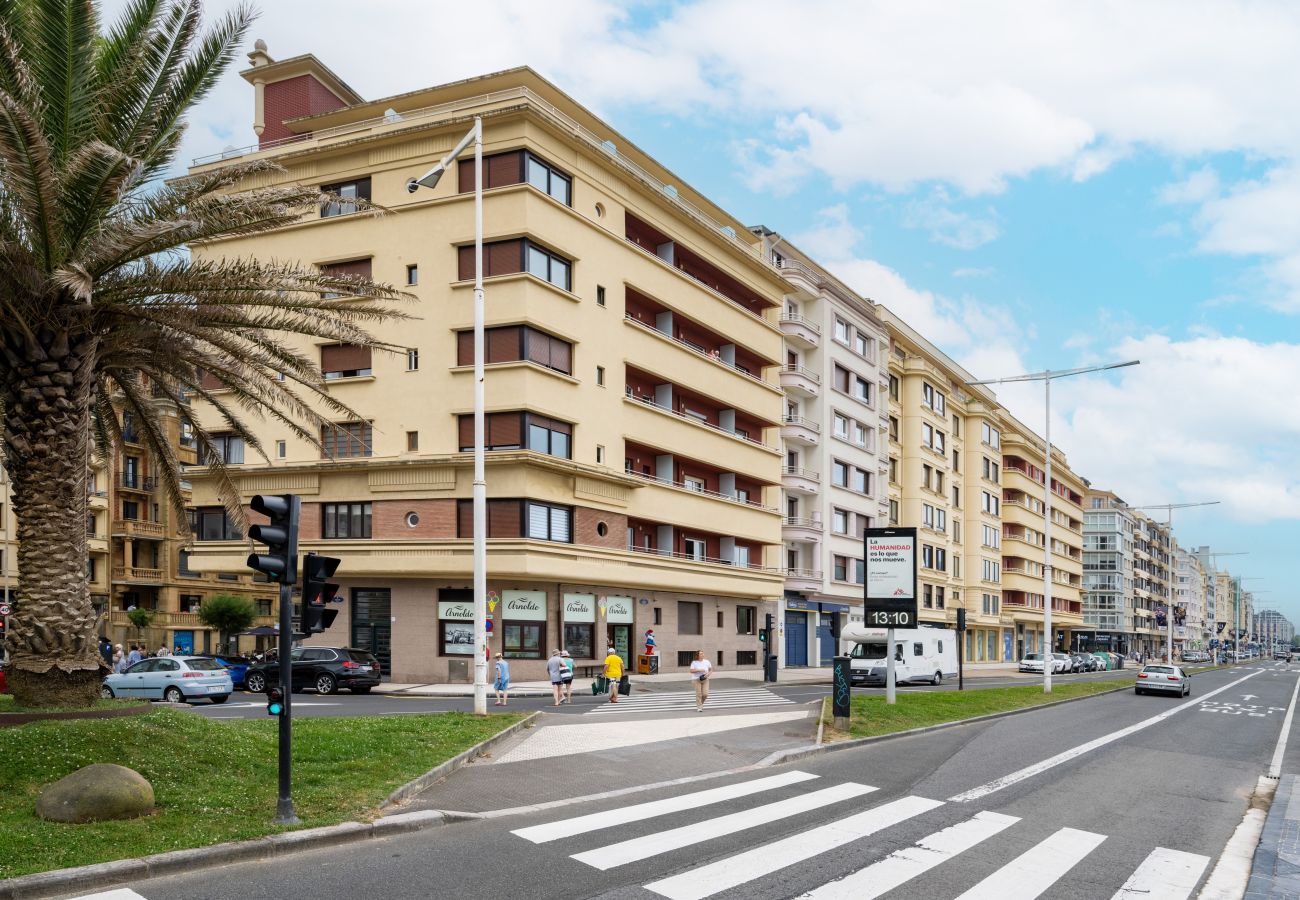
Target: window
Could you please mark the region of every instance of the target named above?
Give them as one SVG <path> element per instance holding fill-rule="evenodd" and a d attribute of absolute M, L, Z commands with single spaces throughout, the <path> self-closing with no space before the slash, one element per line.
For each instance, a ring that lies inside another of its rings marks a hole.
<path fill-rule="evenodd" d="M 419 284 L 418 275 L 418 265 L 414 264 L 410 264 L 406 266 L 406 284 L 409 286 L 415 286 Z"/>
<path fill-rule="evenodd" d="M 921 443 L 923 447 L 930 448 L 933 446 L 933 439 L 934 431 L 931 425 L 927 423 L 922 423 L 922 438 Z"/>
<path fill-rule="evenodd" d="M 330 503 L 322 505 L 322 539 L 367 539 L 371 537 L 372 504 L 368 502 L 358 503 Z"/>
<path fill-rule="evenodd" d="M 517 412 L 490 413 L 485 418 L 485 446 L 487 450 L 510 450 L 527 449 L 566 459 L 571 458 L 571 446 L 572 426 L 567 423 L 530 413 Z M 473 415 L 462 415 L 459 419 L 460 452 L 472 452 L 474 441 Z"/>
<path fill-rule="evenodd" d="M 703 560 L 707 558 L 707 544 L 704 540 L 688 537 L 683 537 L 683 554 L 686 558 L 694 560 Z"/>
<path fill-rule="evenodd" d="M 605 459 L 605 447 L 602 445 L 596 445 L 596 460 L 597 464 L 603 464 Z"/>
<path fill-rule="evenodd" d="M 921 486 L 926 489 L 930 489 L 932 484 L 933 468 L 929 465 L 922 465 L 922 475 Z"/>
<path fill-rule="evenodd" d="M 1000 432 L 986 423 L 982 423 L 982 441 L 995 449 L 1000 447 Z"/>
<path fill-rule="evenodd" d="M 756 607 L 748 606 L 738 606 L 736 609 L 737 634 L 751 635 L 756 634 Z"/>
<path fill-rule="evenodd" d="M 284 440 L 276 440 L 276 456 L 280 459 L 285 459 L 287 455 L 287 442 Z"/>
<path fill-rule="evenodd" d="M 567 206 L 571 201 L 571 179 L 532 153 L 525 150 L 525 171 L 527 183 L 537 188 Z"/>
<path fill-rule="evenodd" d="M 834 436 L 842 438 L 848 439 L 849 421 L 845 416 L 836 413 L 833 418 L 834 430 Z"/>
<path fill-rule="evenodd" d="M 995 483 L 999 482 L 999 469 L 997 461 L 982 456 L 982 474 L 984 478 Z"/>
<path fill-rule="evenodd" d="M 834 339 L 846 345 L 850 342 L 850 327 L 848 323 L 838 318 L 834 319 Z"/>
<path fill-rule="evenodd" d="M 543 653 L 545 622 L 503 622 L 502 632 L 503 636 L 502 655 L 509 658 L 542 659 Z"/>
<path fill-rule="evenodd" d="M 995 561 L 985 559 L 983 561 L 983 580 L 996 583 L 1000 581 L 1000 563 Z"/>
<path fill-rule="evenodd" d="M 923 511 L 922 520 L 922 525 L 929 527 L 933 527 L 934 521 L 934 507 L 928 504 L 923 504 L 922 511 Z"/>
<path fill-rule="evenodd" d="M 321 435 L 322 457 L 335 459 L 372 456 L 373 427 L 367 422 L 352 422 L 323 426 Z"/>
<path fill-rule="evenodd" d="M 933 607 L 933 586 L 929 584 L 922 584 L 923 607 L 928 609 Z M 914 647 L 919 648 L 921 644 L 915 644 Z M 916 654 L 919 655 L 920 651 L 916 650 Z"/>
<path fill-rule="evenodd" d="M 571 529 L 573 511 L 571 507 L 546 504 L 527 500 L 526 505 L 527 537 L 531 539 L 561 542 L 572 542 Z"/>
<path fill-rule="evenodd" d="M 937 609 L 943 609 L 945 606 L 945 588 L 942 586 L 935 586 L 935 605 Z M 940 641 L 939 651 L 942 652 L 942 645 Z"/>
<path fill-rule="evenodd" d="M 982 493 L 982 511 L 994 515 L 999 515 L 1000 511 L 1000 501 L 998 497 L 986 491 Z"/>
<path fill-rule="evenodd" d="M 596 384 L 600 386 L 605 386 L 605 370 L 603 366 L 596 366 Z"/>
<path fill-rule="evenodd" d="M 999 549 L 1001 545 L 1001 531 L 997 526 L 983 525 L 983 546 L 994 549 Z"/>
<path fill-rule="evenodd" d="M 529 326 L 515 325 L 486 329 L 484 337 L 484 361 L 488 364 L 518 361 L 526 361 L 567 374 L 572 374 L 572 345 L 566 341 Z M 466 330 L 457 333 L 457 366 L 470 366 L 474 361 L 473 330 Z"/>
<path fill-rule="evenodd" d="M 243 437 L 230 433 L 217 433 L 210 436 L 211 446 L 209 453 L 209 464 L 213 458 L 230 465 L 243 464 L 245 446 Z M 125 485 L 131 487 L 138 486 L 138 466 L 134 469 L 128 464 L 127 471 L 123 476 Z M 128 456 L 128 461 L 136 458 Z"/>
<path fill-rule="evenodd" d="M 411 348 L 407 350 L 407 371 L 417 371 L 419 368 L 419 351 L 415 348 Z"/>
<path fill-rule="evenodd" d="M 562 646 L 569 651 L 572 657 L 578 659 L 589 659 L 594 658 L 594 625 L 587 623 L 564 623 L 564 638 Z"/>
<path fill-rule="evenodd" d="M 853 441 L 858 445 L 865 448 L 870 444 L 868 429 L 861 423 L 855 421 L 853 424 Z"/>
<path fill-rule="evenodd" d="M 890 416 L 888 421 L 889 427 L 889 436 L 891 440 L 898 441 L 899 439 L 899 421 L 897 417 Z"/>
<path fill-rule="evenodd" d="M 406 443 L 407 451 L 410 452 L 418 451 L 419 447 L 419 436 L 418 431 L 406 431 Z"/>
<path fill-rule="evenodd" d="M 900 513 L 899 502 L 891 499 L 889 502 L 889 523 L 892 525 L 898 525 Z"/>
<path fill-rule="evenodd" d="M 946 443 L 945 434 L 941 431 L 934 429 L 934 441 L 932 447 L 936 452 L 942 455 L 946 454 Z"/>
<path fill-rule="evenodd" d="M 934 548 L 929 545 L 922 545 L 921 567 L 927 569 L 934 569 Z"/>
<path fill-rule="evenodd" d="M 851 375 L 848 370 L 836 364 L 833 368 L 833 380 L 832 382 L 834 389 L 843 393 L 849 393 L 850 389 Z"/>
<path fill-rule="evenodd" d="M 686 634 L 697 635 L 702 634 L 702 603 L 690 601 L 678 601 L 677 617 L 678 621 L 678 634 Z"/>
<path fill-rule="evenodd" d="M 344 215 L 357 211 L 359 201 L 371 201 L 371 178 L 365 177 L 346 182 L 325 185 L 321 186 L 321 192 L 337 195 L 339 199 L 323 202 L 319 213 L 322 218 Z"/>
<path fill-rule="evenodd" d="M 896 484 L 898 483 L 898 458 L 890 457 L 888 461 L 888 477 L 890 482 Z"/>
<path fill-rule="evenodd" d="M 848 557 L 839 555 L 833 555 L 833 579 L 837 581 L 848 581 Z"/>
<path fill-rule="evenodd" d="M 853 395 L 861 401 L 867 404 L 871 404 L 871 383 L 866 379 L 855 375 Z"/>
<path fill-rule="evenodd" d="M 927 383 L 923 383 L 922 388 L 922 399 L 923 405 L 933 409 L 935 392 L 933 387 Z"/>
<path fill-rule="evenodd" d="M 698 492 L 706 492 L 706 483 L 705 479 L 694 476 L 686 475 L 684 478 L 684 484 L 687 489 Z"/>
<path fill-rule="evenodd" d="M 854 558 L 854 581 L 858 584 L 865 584 L 865 560 L 858 558 Z"/>
<path fill-rule="evenodd" d="M 860 331 L 856 331 L 855 334 L 853 347 L 855 352 L 864 358 L 868 356 L 868 344 L 867 337 Z"/>
<path fill-rule="evenodd" d="M 952 451 L 952 468 L 954 473 L 961 473 L 960 456 L 960 452 L 955 446 Z"/>
<path fill-rule="evenodd" d="M 849 471 L 850 467 L 844 463 L 837 460 L 833 461 L 832 474 L 832 482 L 834 486 L 844 487 L 848 487 Z"/>
<path fill-rule="evenodd" d="M 320 349 L 321 370 L 325 380 L 368 376 L 372 374 L 371 363 L 371 348 L 353 344 L 324 345 Z"/>
<path fill-rule="evenodd" d="M 570 263 L 561 257 L 531 242 L 526 243 L 526 272 L 549 282 L 565 291 L 570 290 Z"/>
<path fill-rule="evenodd" d="M 946 549 L 936 547 L 934 557 L 934 568 L 938 571 L 947 571 L 947 560 Z"/>
<path fill-rule="evenodd" d="M 271 599 L 267 598 L 259 598 L 254 601 L 256 615 L 261 616 L 268 616 L 272 615 L 272 608 L 273 604 Z"/>
<path fill-rule="evenodd" d="M 847 534 L 849 531 L 849 519 L 850 513 L 842 509 L 834 508 L 832 511 L 832 529 L 834 533 L 841 534 Z"/>
<path fill-rule="evenodd" d="M 934 403 L 933 408 L 936 413 L 941 416 L 946 416 L 946 400 L 945 395 L 937 391 L 934 393 Z"/>
<path fill-rule="evenodd" d="M 955 412 L 952 416 L 952 431 L 954 438 L 961 438 L 961 419 Z"/>
<path fill-rule="evenodd" d="M 961 488 L 954 484 L 951 489 L 952 495 L 952 506 L 957 509 L 961 509 Z"/>
<path fill-rule="evenodd" d="M 890 374 L 888 377 L 888 389 L 889 397 L 896 401 L 900 399 L 900 383 L 897 376 Z"/>
<path fill-rule="evenodd" d="M 981 610 L 983 614 L 989 616 L 998 615 L 1000 610 L 1000 595 L 986 593 L 982 595 L 982 603 Z"/>
<path fill-rule="evenodd" d="M 936 530 L 946 532 L 946 511 L 942 508 L 936 508 L 934 526 Z"/>
<path fill-rule="evenodd" d="M 233 525 L 223 507 L 215 506 L 211 507 L 201 507 L 190 510 L 191 531 L 199 541 L 236 540 L 243 538 L 242 533 Z"/>
<path fill-rule="evenodd" d="M 952 573 L 955 578 L 961 578 L 961 558 L 959 554 L 954 554 L 952 562 L 953 564 Z"/>
<path fill-rule="evenodd" d="M 201 602 L 201 595 L 182 594 L 179 596 L 180 612 L 186 613 L 194 613 L 198 612 Z"/>

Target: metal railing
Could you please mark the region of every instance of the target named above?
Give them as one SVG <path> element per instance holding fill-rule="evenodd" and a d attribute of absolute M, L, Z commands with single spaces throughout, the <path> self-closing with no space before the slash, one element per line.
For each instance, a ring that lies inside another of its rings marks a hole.
<path fill-rule="evenodd" d="M 156 488 L 157 482 L 156 478 L 152 476 L 134 475 L 126 473 L 119 473 L 117 480 L 117 485 L 119 488 L 143 491 L 152 491 Z"/>
<path fill-rule="evenodd" d="M 820 581 L 822 578 L 822 571 L 802 568 L 786 568 L 784 571 L 787 578 L 794 579 L 815 580 Z"/>
<path fill-rule="evenodd" d="M 796 415 L 787 415 L 782 420 L 785 425 L 797 426 L 806 428 L 815 433 L 820 433 L 820 427 L 819 423 L 805 417 Z"/>
<path fill-rule="evenodd" d="M 629 388 L 624 399 L 643 404 L 659 411 L 751 444 L 769 449 L 776 449 L 760 440 L 732 431 L 702 420 L 658 403 L 654 398 L 646 395 L 635 395 L 631 393 Z"/>
<path fill-rule="evenodd" d="M 726 367 L 738 374 L 769 387 L 776 387 L 759 376 L 721 358 L 717 351 L 708 351 L 690 342 L 683 340 L 663 331 L 655 326 L 640 319 L 629 313 L 625 313 L 625 321 L 640 327 L 689 350 L 695 354 Z"/>
<path fill-rule="evenodd" d="M 761 571 L 780 572 L 778 568 L 768 567 L 752 562 L 742 564 L 729 560 L 695 555 L 682 552 L 630 545 L 625 549 L 645 555 L 672 558 L 691 562 L 695 562 Z"/>
<path fill-rule="evenodd" d="M 820 337 L 821 331 L 820 326 L 811 320 L 799 314 L 792 314 L 788 312 L 780 316 L 779 321 L 782 324 L 789 323 L 803 326 Z"/>
<path fill-rule="evenodd" d="M 780 368 L 781 374 L 799 375 L 806 378 L 816 384 L 820 385 L 821 381 L 819 374 L 801 365 L 785 365 Z"/>
<path fill-rule="evenodd" d="M 807 517 L 787 516 L 783 519 L 783 524 L 788 527 L 808 528 L 818 531 L 823 531 L 823 526 L 821 520 Z"/>
<path fill-rule="evenodd" d="M 796 272 L 802 275 L 808 279 L 816 286 L 820 286 L 822 282 L 822 277 L 815 272 L 809 267 L 797 260 L 784 258 L 773 263 L 776 268 L 780 270 L 786 270 Z"/>
<path fill-rule="evenodd" d="M 820 474 L 803 468 L 787 466 L 783 468 L 783 475 L 794 477 L 800 477 L 809 479 L 816 481 L 820 481 Z"/>
<path fill-rule="evenodd" d="M 758 502 L 719 492 L 690 485 L 682 481 L 676 481 L 651 474 L 630 469 L 625 469 L 625 473 L 636 477 L 663 485 L 683 489 L 695 493 L 767 511 L 776 511 L 777 507 L 764 505 Z"/>

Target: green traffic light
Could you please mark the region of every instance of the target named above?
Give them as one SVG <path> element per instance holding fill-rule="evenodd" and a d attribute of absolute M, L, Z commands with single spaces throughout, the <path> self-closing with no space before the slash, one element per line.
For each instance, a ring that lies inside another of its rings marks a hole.
<path fill-rule="evenodd" d="M 282 706 L 278 703 L 272 703 L 268 705 L 268 713 L 271 715 L 280 715 L 282 712 Z"/>

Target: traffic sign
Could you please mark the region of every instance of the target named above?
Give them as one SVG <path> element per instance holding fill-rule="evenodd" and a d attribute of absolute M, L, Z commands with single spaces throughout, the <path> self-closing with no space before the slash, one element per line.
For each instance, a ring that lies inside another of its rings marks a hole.
<path fill-rule="evenodd" d="M 0 617 L 6 617 L 10 615 L 12 610 L 8 603 L 0 603 Z"/>
<path fill-rule="evenodd" d="M 917 626 L 917 529 L 913 527 L 867 528 L 864 537 L 865 574 L 864 595 L 864 624 L 869 627 L 912 628 Z"/>

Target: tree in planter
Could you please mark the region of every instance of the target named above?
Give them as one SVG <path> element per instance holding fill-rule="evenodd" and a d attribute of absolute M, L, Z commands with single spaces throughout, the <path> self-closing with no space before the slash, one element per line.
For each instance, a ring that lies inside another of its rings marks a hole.
<path fill-rule="evenodd" d="M 246 630 L 254 623 L 256 615 L 254 604 L 246 598 L 237 595 L 225 594 L 218 594 L 205 599 L 200 605 L 198 611 L 199 620 L 208 627 L 217 630 L 220 637 L 221 646 L 225 647 L 231 636 Z"/>
<path fill-rule="evenodd" d="M 97 619 L 87 593 L 86 475 L 93 445 L 106 457 L 122 439 L 120 415 L 131 414 L 137 434 L 158 462 L 155 472 L 179 509 L 181 493 L 178 461 L 164 429 L 163 406 L 184 409 L 191 396 L 208 401 L 218 431 L 236 434 L 254 452 L 267 455 L 240 415 L 250 411 L 318 444 L 327 419 L 360 417 L 329 396 L 316 362 L 293 348 L 294 341 L 380 346 L 363 326 L 397 315 L 389 306 L 363 301 L 405 298 L 396 289 L 357 277 L 325 274 L 290 262 L 231 258 L 195 259 L 183 251 L 186 245 L 257 234 L 296 223 L 326 202 L 365 205 L 294 184 L 261 184 L 284 176 L 272 163 L 235 163 L 168 183 L 159 181 L 176 159 L 188 111 L 206 95 L 233 59 L 253 14 L 242 5 L 204 30 L 199 0 L 133 0 L 106 30 L 94 0 L 0 0 L 0 422 L 18 529 L 18 567 L 23 573 L 8 631 L 9 685 L 20 705 L 88 705 L 98 693 Z M 206 428 L 194 421 L 195 445 L 219 483 L 233 520 L 244 520 L 237 494 Z M 326 300 L 348 294 L 362 302 Z"/>
<path fill-rule="evenodd" d="M 140 643 L 144 644 L 144 630 L 150 625 L 154 618 L 154 614 L 152 610 L 142 607 L 138 607 L 127 611 L 127 618 L 137 629 Z"/>

